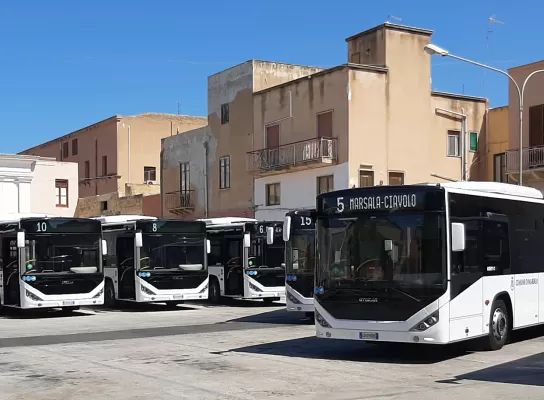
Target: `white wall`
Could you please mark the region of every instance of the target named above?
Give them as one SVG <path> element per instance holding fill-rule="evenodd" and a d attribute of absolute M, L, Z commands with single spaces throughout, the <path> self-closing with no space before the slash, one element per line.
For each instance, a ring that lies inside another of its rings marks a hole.
<path fill-rule="evenodd" d="M 57 216 L 68 217 L 73 217 L 76 209 L 79 196 L 78 164 L 71 162 L 60 162 L 44 159 L 36 161 L 34 169 L 33 178 L 30 187 L 30 206 L 31 212 L 36 213 L 52 214 Z M 55 180 L 68 180 L 68 207 L 58 207 L 56 204 L 56 193 Z"/>
<path fill-rule="evenodd" d="M 300 208 L 315 208 L 315 202 L 317 194 L 317 177 L 321 176 L 334 175 L 334 190 L 345 189 L 349 187 L 349 163 L 334 166 L 315 168 L 308 170 L 271 176 L 257 179 L 255 180 L 254 191 L 255 206 L 257 206 L 255 218 L 259 220 L 282 220 L 288 211 Z M 280 205 L 276 206 L 266 206 L 266 185 L 280 182 Z"/>
<path fill-rule="evenodd" d="M 77 205 L 78 195 L 78 163 L 57 162 L 53 159 L 33 156 L 0 154 L 0 216 L 21 213 L 42 213 L 63 216 L 73 216 Z M 63 179 L 68 180 L 69 207 L 56 207 L 55 179 Z"/>

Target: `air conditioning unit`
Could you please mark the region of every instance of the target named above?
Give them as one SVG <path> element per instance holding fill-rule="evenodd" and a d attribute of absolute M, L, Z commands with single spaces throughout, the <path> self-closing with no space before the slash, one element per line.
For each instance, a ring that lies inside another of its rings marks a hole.
<path fill-rule="evenodd" d="M 152 185 L 156 184 L 156 181 L 155 181 L 147 180 L 149 181 L 144 181 L 144 183 L 148 185 Z"/>

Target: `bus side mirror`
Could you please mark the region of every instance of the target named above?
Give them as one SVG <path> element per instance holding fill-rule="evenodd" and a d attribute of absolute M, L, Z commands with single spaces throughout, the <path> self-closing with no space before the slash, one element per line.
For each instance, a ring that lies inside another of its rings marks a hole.
<path fill-rule="evenodd" d="M 465 250 L 466 246 L 465 225 L 462 223 L 451 223 L 451 252 L 460 252 Z"/>
<path fill-rule="evenodd" d="M 386 252 L 389 252 L 393 250 L 393 241 L 391 240 L 385 240 L 384 243 L 384 248 Z"/>
<path fill-rule="evenodd" d="M 141 248 L 143 245 L 143 241 L 142 232 L 136 232 L 135 235 L 135 245 L 137 248 Z"/>
<path fill-rule="evenodd" d="M 290 216 L 286 216 L 284 220 L 283 229 L 283 239 L 285 242 L 289 241 L 290 237 L 291 218 Z"/>
<path fill-rule="evenodd" d="M 267 243 L 268 245 L 272 245 L 274 242 L 274 228 L 272 227 L 267 227 L 266 233 L 267 235 Z"/>
<path fill-rule="evenodd" d="M 210 254 L 211 252 L 211 244 L 210 240 L 206 240 L 207 252 L 207 254 Z"/>
<path fill-rule="evenodd" d="M 251 238 L 249 233 L 245 233 L 244 235 L 243 242 L 243 247 L 245 248 L 249 248 L 251 244 Z"/>
<path fill-rule="evenodd" d="M 17 247 L 20 248 L 25 248 L 26 242 L 25 232 L 23 231 L 18 231 L 17 234 Z"/>
<path fill-rule="evenodd" d="M 102 238 L 101 244 L 102 242 L 102 255 L 105 256 L 108 254 L 107 241 L 103 239 Z"/>

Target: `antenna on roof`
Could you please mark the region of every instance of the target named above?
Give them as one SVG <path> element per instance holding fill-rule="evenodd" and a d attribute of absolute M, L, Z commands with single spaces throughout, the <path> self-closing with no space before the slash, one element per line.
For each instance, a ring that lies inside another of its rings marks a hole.
<path fill-rule="evenodd" d="M 177 106 L 177 110 L 178 108 L 177 113 L 179 116 L 181 113 L 181 104 L 179 100 L 178 99 Z"/>
<path fill-rule="evenodd" d="M 488 23 L 486 35 L 486 41 L 485 54 L 484 65 L 487 65 L 489 44 L 490 34 L 494 32 L 491 29 L 491 25 L 494 23 L 502 24 L 504 25 L 505 23 L 496 19 L 494 15 L 488 18 Z M 483 74 L 484 74 L 483 81 L 483 97 L 485 97 L 485 87 L 486 75 L 487 69 L 484 69 Z"/>
<path fill-rule="evenodd" d="M 389 19 L 393 19 L 400 22 L 402 21 L 402 18 L 397 17 L 393 15 L 388 15 L 388 19 L 387 19 L 386 23 L 390 23 Z"/>

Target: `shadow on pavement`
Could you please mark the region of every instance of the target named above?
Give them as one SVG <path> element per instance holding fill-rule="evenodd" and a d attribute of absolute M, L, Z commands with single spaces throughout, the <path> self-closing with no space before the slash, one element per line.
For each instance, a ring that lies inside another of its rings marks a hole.
<path fill-rule="evenodd" d="M 104 306 L 88 307 L 96 313 L 119 312 L 125 312 L 130 313 L 134 312 L 138 313 L 149 312 L 163 312 L 186 311 L 196 310 L 197 308 L 193 307 L 189 304 L 178 305 L 174 307 L 168 306 L 158 303 L 146 303 L 124 302 L 120 302 L 113 308 L 109 308 Z"/>
<path fill-rule="evenodd" d="M 300 312 L 289 312 L 284 309 L 269 311 L 258 314 L 246 316 L 229 320 L 228 322 L 243 322 L 260 323 L 284 325 L 296 324 L 297 325 L 314 325 L 314 319 L 306 317 L 304 313 Z"/>
<path fill-rule="evenodd" d="M 238 299 L 228 298 L 223 298 L 219 304 L 215 304 L 210 301 L 206 302 L 201 302 L 195 303 L 202 307 L 208 308 L 223 307 L 229 307 L 252 308 L 270 308 L 285 307 L 285 303 L 280 301 L 270 303 L 266 303 L 259 299 L 253 300 Z"/>
<path fill-rule="evenodd" d="M 27 310 L 5 307 L 1 309 L 0 319 L 45 319 L 58 318 L 77 317 L 92 316 L 93 314 L 84 310 L 67 312 L 60 309 L 35 309 Z"/>
<path fill-rule="evenodd" d="M 296 339 L 269 343 L 229 350 L 228 352 L 237 352 L 263 354 L 313 359 L 382 363 L 413 364 L 431 364 L 440 362 L 466 354 L 466 350 L 461 346 L 426 347 L 414 344 L 400 344 L 380 343 L 372 344 L 355 341 L 320 339 L 313 337 L 307 337 Z"/>

